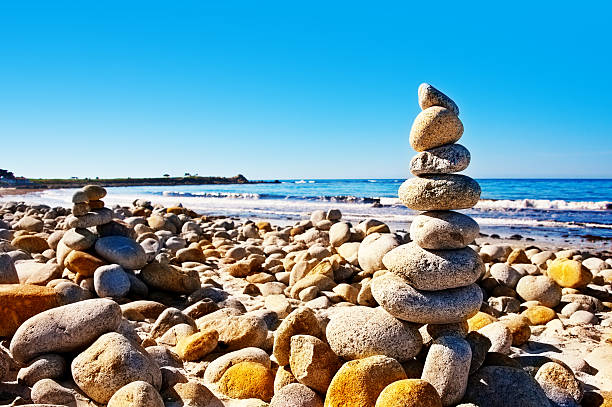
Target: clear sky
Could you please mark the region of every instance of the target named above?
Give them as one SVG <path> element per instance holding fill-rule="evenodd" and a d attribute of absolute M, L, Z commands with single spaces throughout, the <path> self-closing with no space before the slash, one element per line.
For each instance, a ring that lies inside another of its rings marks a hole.
<path fill-rule="evenodd" d="M 450 95 L 459 105 L 465 129 L 461 142 L 472 151 L 472 164 L 466 173 L 476 177 L 612 177 L 612 41 L 609 2 L 428 2 L 358 2 L 152 1 L 5 1 L 0 4 L 0 167 L 31 177 L 103 177 L 181 175 L 185 172 L 229 176 L 241 173 L 251 179 L 405 177 L 412 154 L 407 138 L 413 119 L 418 114 L 417 87 L 427 81 Z"/>

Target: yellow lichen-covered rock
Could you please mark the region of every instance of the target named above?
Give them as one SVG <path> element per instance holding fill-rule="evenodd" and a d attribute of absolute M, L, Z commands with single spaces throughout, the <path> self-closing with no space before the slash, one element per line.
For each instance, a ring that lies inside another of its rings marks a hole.
<path fill-rule="evenodd" d="M 179 215 L 184 213 L 185 209 L 181 207 L 170 207 L 165 209 L 167 213 Z"/>
<path fill-rule="evenodd" d="M 256 223 L 256 227 L 261 231 L 269 232 L 273 230 L 272 229 L 270 222 L 265 221 L 261 221 Z"/>
<path fill-rule="evenodd" d="M 92 255 L 82 251 L 74 250 L 67 256 L 64 262 L 66 267 L 72 272 L 77 273 L 83 277 L 92 277 L 96 269 L 101 266 L 106 264 L 104 261 Z"/>
<path fill-rule="evenodd" d="M 512 250 L 512 251 L 508 256 L 506 262 L 511 265 L 514 264 L 530 264 L 531 262 L 527 256 L 527 255 L 524 249 L 518 248 L 516 248 Z"/>
<path fill-rule="evenodd" d="M 216 348 L 219 336 L 217 331 L 213 330 L 206 330 L 208 331 L 199 332 L 180 339 L 177 344 L 175 350 L 180 358 L 185 361 L 194 361 L 202 358 Z"/>
<path fill-rule="evenodd" d="M 375 407 L 442 407 L 441 399 L 436 390 L 431 384 L 424 380 L 418 379 L 407 379 L 394 382 L 385 387 L 377 399 Z"/>
<path fill-rule="evenodd" d="M 531 331 L 528 319 L 522 315 L 514 314 L 508 314 L 508 315 L 501 317 L 499 321 L 505 325 L 509 330 L 512 335 L 512 346 L 519 346 L 527 342 L 531 335 Z"/>
<path fill-rule="evenodd" d="M 545 324 L 550 321 L 556 317 L 556 313 L 553 309 L 543 306 L 537 305 L 531 307 L 524 311 L 521 315 L 525 317 L 529 320 L 530 325 L 541 325 Z"/>
<path fill-rule="evenodd" d="M 489 314 L 479 311 L 477 314 L 467 320 L 468 326 L 469 331 L 476 331 L 485 326 L 497 321 L 497 318 Z"/>
<path fill-rule="evenodd" d="M 578 261 L 564 258 L 560 258 L 549 262 L 548 265 L 547 272 L 549 277 L 562 287 L 571 288 L 578 288 L 583 287 L 590 283 L 593 277 L 592 273 Z"/>
<path fill-rule="evenodd" d="M 13 335 L 19 326 L 31 317 L 49 309 L 56 307 L 60 305 L 58 296 L 54 289 L 46 287 L 33 285 L 11 284 L 0 284 L 0 337 Z"/>
<path fill-rule="evenodd" d="M 266 367 L 256 362 L 241 362 L 231 367 L 224 373 L 219 382 L 219 391 L 232 398 L 241 399 L 255 398 L 270 402 L 274 392 L 274 373 Z"/>
<path fill-rule="evenodd" d="M 384 388 L 390 384 L 399 380 L 407 379 L 407 376 L 399 362 L 392 358 L 380 355 L 376 355 L 365 358 L 351 361 L 344 364 L 336 374 L 332 380 L 328 389 L 324 403 L 325 407 L 370 407 L 375 405 L 377 399 Z"/>
<path fill-rule="evenodd" d="M 26 251 L 30 253 L 41 253 L 49 248 L 47 241 L 43 238 L 39 236 L 33 235 L 23 235 L 16 237 L 12 240 L 11 244 L 19 249 Z"/>

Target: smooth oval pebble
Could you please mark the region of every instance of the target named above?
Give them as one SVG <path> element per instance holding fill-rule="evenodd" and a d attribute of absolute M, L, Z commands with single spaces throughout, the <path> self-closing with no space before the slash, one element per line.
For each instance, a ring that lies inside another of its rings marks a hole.
<path fill-rule="evenodd" d="M 418 101 L 419 105 L 423 110 L 433 106 L 439 106 L 444 107 L 452 111 L 454 114 L 459 115 L 459 109 L 455 102 L 449 97 L 445 94 L 430 84 L 426 83 L 422 83 L 418 89 Z"/>
<path fill-rule="evenodd" d="M 138 243 L 131 239 L 121 236 L 109 236 L 98 239 L 95 244 L 95 249 L 96 253 L 109 262 L 112 263 L 118 264 L 126 269 L 140 269 L 147 264 L 147 257 L 145 251 Z"/>
<path fill-rule="evenodd" d="M 129 277 L 122 267 L 116 264 L 99 266 L 94 273 L 94 286 L 96 293 L 99 297 L 105 297 L 120 298 L 125 296 L 129 292 L 131 285 Z"/>
<path fill-rule="evenodd" d="M 472 207 L 477 204 L 481 193 L 481 189 L 477 182 L 471 178 L 463 175 L 455 174 L 446 174 L 444 175 L 427 175 L 408 179 L 401 185 L 398 191 L 399 198 L 404 205 L 411 209 L 422 211 L 463 209 L 467 209 Z"/>
<path fill-rule="evenodd" d="M 464 129 L 461 121 L 456 114 L 452 111 L 446 108 L 438 106 L 433 106 L 423 110 L 414 120 L 410 133 L 409 140 L 413 149 L 419 152 L 448 144 L 454 143 L 461 138 Z"/>
<path fill-rule="evenodd" d="M 421 349 L 423 339 L 415 325 L 397 319 L 381 308 L 373 308 L 361 306 L 353 306 L 342 310 L 332 315 L 326 329 L 326 338 L 333 351 L 339 356 L 346 360 L 360 359 L 366 357 L 376 355 L 384 355 L 395 359 L 401 362 L 407 361 L 417 355 Z"/>
<path fill-rule="evenodd" d="M 411 286 L 402 278 L 392 273 L 386 273 L 385 275 L 371 279 L 371 286 L 372 294 L 378 303 L 388 312 L 395 317 L 406 321 L 424 324 L 440 324 L 461 322 L 467 320 L 479 311 L 483 297 L 482 291 L 478 285 L 474 284 L 464 287 L 439 291 L 420 291 Z"/>
<path fill-rule="evenodd" d="M 473 242 L 479 235 L 480 230 L 477 222 L 469 216 L 457 212 L 449 211 L 429 211 L 421 214 L 414 218 L 410 227 L 410 238 L 422 248 L 435 250 L 444 249 L 459 249 L 465 247 Z"/>
<path fill-rule="evenodd" d="M 36 315 L 24 322 L 17 330 L 10 343 L 10 351 L 16 361 L 23 363 L 41 354 L 70 352 L 88 345 L 101 335 L 107 332 L 117 329 L 121 321 L 121 307 L 115 302 L 108 299 L 91 299 L 51 309 Z"/>
<path fill-rule="evenodd" d="M 410 166 L 410 170 L 412 174 L 418 176 L 426 174 L 446 174 L 459 172 L 465 170 L 469 165 L 471 158 L 470 152 L 463 146 L 459 144 L 448 144 L 421 152 L 416 155 L 411 159 Z"/>
<path fill-rule="evenodd" d="M 429 250 L 421 248 L 418 244 L 412 242 L 400 246 L 388 252 L 383 258 L 383 263 L 389 271 L 407 280 L 408 283 L 418 290 L 435 291 L 467 286 L 475 282 L 485 271 L 484 265 L 478 253 L 468 247 L 462 249 L 448 250 Z"/>

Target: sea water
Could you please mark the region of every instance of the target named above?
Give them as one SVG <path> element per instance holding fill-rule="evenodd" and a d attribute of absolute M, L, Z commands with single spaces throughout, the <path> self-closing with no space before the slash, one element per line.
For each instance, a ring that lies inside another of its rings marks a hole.
<path fill-rule="evenodd" d="M 282 224 L 289 224 L 304 218 L 314 210 L 336 208 L 341 210 L 345 219 L 355 222 L 372 217 L 388 223 L 394 230 L 408 230 L 410 222 L 418 213 L 402 206 L 397 197 L 397 189 L 405 179 L 304 179 L 300 180 L 282 180 L 272 183 L 223 185 L 149 186 L 108 188 L 107 205 L 129 205 L 136 199 L 141 198 L 167 206 L 181 204 L 203 214 L 255 219 L 270 219 Z M 546 240 L 575 243 L 583 241 L 600 248 L 612 248 L 612 179 L 477 179 L 482 189 L 481 199 L 474 209 L 460 211 L 475 218 L 481 226 L 482 233 L 498 235 L 503 238 Z M 21 196 L 5 196 L 2 201 L 17 200 L 54 206 L 70 206 L 71 189 L 59 189 Z"/>

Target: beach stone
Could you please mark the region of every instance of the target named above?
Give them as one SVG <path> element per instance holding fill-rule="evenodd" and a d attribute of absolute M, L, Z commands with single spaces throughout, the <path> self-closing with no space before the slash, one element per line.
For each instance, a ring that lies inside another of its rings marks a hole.
<path fill-rule="evenodd" d="M 270 402 L 274 393 L 274 374 L 270 369 L 256 362 L 241 362 L 228 368 L 219 381 L 219 391 L 224 394 L 232 398 L 239 399 L 243 399 L 256 398 L 268 402 Z"/>
<path fill-rule="evenodd" d="M 86 195 L 88 201 L 100 200 L 105 197 L 107 193 L 106 189 L 100 186 L 96 185 L 88 185 L 82 188 L 83 191 Z"/>
<path fill-rule="evenodd" d="M 45 379 L 58 379 L 62 377 L 66 371 L 66 361 L 62 356 L 55 354 L 46 354 L 35 358 L 24 367 L 19 370 L 17 377 L 18 382 L 23 383 L 30 387 L 40 380 Z"/>
<path fill-rule="evenodd" d="M 506 263 L 495 263 L 491 265 L 490 270 L 491 277 L 492 277 L 500 284 L 506 287 L 515 288 L 518 282 L 522 276 L 519 272 L 510 265 Z"/>
<path fill-rule="evenodd" d="M 167 389 L 164 393 L 169 399 L 177 401 L 179 406 L 190 407 L 223 407 L 224 405 L 207 387 L 200 383 L 195 381 L 189 381 L 184 383 L 177 383 L 173 385 L 171 389 Z M 174 406 L 174 404 L 166 404 L 166 406 Z"/>
<path fill-rule="evenodd" d="M 510 353 L 513 339 L 512 333 L 506 325 L 500 322 L 494 322 L 479 329 L 477 332 L 489 339 L 491 344 L 488 352 L 494 352 L 504 354 Z"/>
<path fill-rule="evenodd" d="M 383 265 L 393 273 L 407 280 L 409 284 L 418 290 L 434 291 L 467 286 L 475 282 L 485 271 L 483 262 L 477 252 L 468 247 L 462 249 L 448 250 L 428 250 L 421 248 L 418 244 L 413 242 L 396 247 L 383 257 Z"/>
<path fill-rule="evenodd" d="M 442 402 L 436 390 L 431 384 L 424 380 L 418 379 L 406 379 L 396 381 L 386 386 L 377 398 L 375 407 L 442 407 Z"/>
<path fill-rule="evenodd" d="M 82 190 L 77 190 L 79 191 L 74 192 L 72 196 L 72 203 L 76 204 L 83 203 L 87 203 L 89 200 L 86 193 Z"/>
<path fill-rule="evenodd" d="M 582 261 L 582 265 L 588 269 L 592 271 L 599 271 L 607 269 L 611 268 L 610 267 L 603 259 L 596 257 L 591 257 Z"/>
<path fill-rule="evenodd" d="M 520 248 L 514 248 L 507 257 L 506 262 L 511 265 L 514 264 L 528 264 L 531 262 L 530 261 L 524 250 Z"/>
<path fill-rule="evenodd" d="M 467 209 L 473 207 L 478 201 L 480 197 L 481 191 L 480 187 L 476 181 L 471 178 L 464 175 L 454 174 L 444 174 L 442 175 L 424 175 L 420 177 L 411 178 L 402 183 L 398 191 L 399 198 L 404 205 L 411 209 L 423 211 L 442 210 Z"/>
<path fill-rule="evenodd" d="M 82 216 L 78 217 L 71 215 L 66 218 L 66 223 L 69 228 L 88 228 L 97 226 L 105 224 L 111 221 L 113 217 L 113 213 L 110 209 L 106 208 L 102 208 L 100 209 L 93 209 L 89 212 Z"/>
<path fill-rule="evenodd" d="M 369 406 L 374 406 L 378 397 L 385 387 L 394 382 L 399 380 L 408 379 L 400 363 L 394 359 L 380 355 L 376 355 L 365 358 L 351 361 L 344 364 L 334 376 L 326 394 L 324 405 L 328 407 Z"/>
<path fill-rule="evenodd" d="M 44 226 L 44 222 L 41 220 L 31 216 L 26 216 L 21 219 L 14 225 L 13 230 L 24 230 L 29 232 L 38 233 L 43 231 Z"/>
<path fill-rule="evenodd" d="M 440 106 L 452 111 L 455 115 L 459 115 L 459 109 L 455 102 L 450 98 L 442 92 L 437 89 L 431 85 L 427 83 L 422 83 L 418 89 L 418 103 L 422 110 L 426 109 L 433 106 Z"/>
<path fill-rule="evenodd" d="M 591 312 L 584 310 L 577 310 L 570 316 L 569 321 L 573 324 L 591 324 L 595 325 L 598 321 L 596 315 Z"/>
<path fill-rule="evenodd" d="M 91 208 L 88 202 L 82 202 L 78 203 L 75 203 L 72 208 L 72 214 L 77 217 L 82 216 L 88 213 L 91 209 Z"/>
<path fill-rule="evenodd" d="M 31 395 L 31 399 L 35 406 L 51 406 L 55 407 L 59 405 L 66 406 L 88 406 L 88 400 L 74 389 L 62 386 L 52 379 L 41 379 L 32 386 Z"/>
<path fill-rule="evenodd" d="M 555 318 L 556 318 L 556 313 L 553 309 L 544 306 L 536 305 L 537 306 L 530 307 L 526 310 L 520 314 L 525 317 L 529 321 L 530 325 L 543 325 Z"/>
<path fill-rule="evenodd" d="M 155 339 L 161 336 L 174 326 L 181 324 L 186 324 L 194 328 L 196 325 L 194 320 L 176 308 L 172 307 L 168 307 L 161 312 L 157 318 L 150 331 L 150 336 Z"/>
<path fill-rule="evenodd" d="M 414 175 L 418 176 L 436 174 L 450 174 L 462 171 L 466 169 L 470 163 L 470 152 L 460 144 L 449 144 L 423 151 L 414 156 L 410 162 L 410 172 Z"/>
<path fill-rule="evenodd" d="M 341 365 L 341 363 L 337 356 L 327 344 L 318 338 L 308 335 L 295 335 L 291 337 L 290 358 L 290 365 L 291 371 L 296 379 L 301 383 L 321 393 L 325 393 L 334 375 Z"/>
<path fill-rule="evenodd" d="M 276 373 L 275 378 L 274 387 L 276 393 L 285 386 L 289 384 L 295 383 L 299 383 L 292 373 L 289 364 L 285 366 L 279 366 Z"/>
<path fill-rule="evenodd" d="M 396 319 L 381 308 L 372 308 L 360 306 L 350 307 L 333 314 L 326 328 L 326 338 L 333 351 L 339 356 L 346 360 L 360 359 L 366 357 L 376 355 L 383 355 L 394 358 L 400 362 L 404 362 L 411 359 L 421 351 L 422 339 L 417 327 L 412 324 Z"/>
<path fill-rule="evenodd" d="M 78 274 L 83 277 L 92 277 L 97 269 L 105 264 L 105 262 L 94 256 L 85 252 L 77 250 L 74 250 L 69 253 L 64 262 L 66 268 L 73 272 Z"/>
<path fill-rule="evenodd" d="M 218 344 L 219 348 L 229 351 L 250 347 L 261 347 L 266 340 L 268 332 L 267 326 L 263 319 L 250 315 L 240 315 L 238 316 L 230 316 L 223 318 L 201 321 L 197 321 L 199 331 L 215 330 L 219 333 Z"/>
<path fill-rule="evenodd" d="M 580 288 L 584 287 L 591 282 L 593 275 L 590 270 L 583 266 L 581 262 L 574 260 L 560 258 L 552 261 L 548 264 L 547 271 L 547 275 L 559 285 L 562 287 L 573 288 Z"/>
<path fill-rule="evenodd" d="M 410 133 L 409 141 L 412 148 L 418 152 L 457 142 L 461 138 L 464 129 L 461 121 L 453 111 L 441 106 L 432 106 L 421 111 L 414 120 Z"/>
<path fill-rule="evenodd" d="M 472 355 L 471 348 L 468 342 L 462 338 L 454 335 L 452 336 L 443 336 L 435 340 L 427 353 L 421 378 L 433 385 L 439 395 L 443 405 L 448 406 L 457 404 L 462 398 L 466 390 Z"/>
<path fill-rule="evenodd" d="M 264 350 L 254 347 L 248 347 L 222 355 L 211 362 L 207 367 L 204 374 L 204 379 L 206 383 L 214 383 L 218 382 L 226 371 L 232 366 L 242 362 L 251 362 L 258 363 L 267 368 L 271 368 L 271 363 L 270 358 Z"/>
<path fill-rule="evenodd" d="M 481 311 L 478 311 L 476 314 L 467 320 L 468 326 L 469 331 L 476 331 L 485 326 L 497 321 L 497 318 L 491 315 Z"/>
<path fill-rule="evenodd" d="M 490 351 L 491 343 L 490 339 L 483 335 L 478 332 L 473 331 L 466 334 L 465 340 L 469 343 L 472 353 L 472 358 L 470 364 L 470 369 L 469 374 L 472 374 L 478 370 L 482 366 L 486 359 L 489 349 Z"/>
<path fill-rule="evenodd" d="M 112 396 L 107 405 L 107 407 L 164 407 L 164 402 L 157 390 L 157 389 L 147 382 L 143 381 L 134 381 L 127 384 L 121 388 Z"/>
<path fill-rule="evenodd" d="M 25 251 L 29 253 L 41 253 L 50 248 L 49 247 L 46 239 L 36 235 L 23 235 L 16 237 L 12 240 L 11 244 L 17 248 Z"/>
<path fill-rule="evenodd" d="M 100 403 L 107 403 L 116 392 L 125 385 L 135 381 L 144 381 L 152 385 L 156 388 L 160 388 L 162 379 L 160 370 L 158 365 L 142 347 L 132 342 L 124 336 L 114 331 L 101 336 L 84 351 L 74 358 L 71 365 L 72 376 L 75 382 L 90 398 Z"/>
<path fill-rule="evenodd" d="M 334 247 L 338 247 L 345 243 L 349 241 L 351 237 L 351 233 L 350 229 L 351 225 L 347 222 L 339 222 L 332 225 L 329 231 L 330 242 Z"/>
<path fill-rule="evenodd" d="M 265 297 L 265 307 L 270 310 L 276 313 L 279 318 L 283 318 L 287 316 L 291 311 L 292 307 L 288 299 L 282 294 L 276 295 L 269 295 Z"/>
<path fill-rule="evenodd" d="M 457 212 L 449 211 L 427 211 L 415 217 L 410 227 L 410 236 L 413 242 L 424 249 L 431 249 L 435 250 L 444 249 L 460 249 L 465 247 L 474 241 L 479 235 L 479 225 L 470 217 Z"/>
<path fill-rule="evenodd" d="M 20 284 L 44 285 L 53 280 L 61 277 L 62 270 L 58 265 L 51 263 L 39 263 L 33 260 L 26 260 L 22 261 L 18 261 L 15 265 Z"/>
<path fill-rule="evenodd" d="M 117 303 L 108 299 L 92 299 L 47 310 L 32 317 L 23 323 L 15 333 L 10 344 L 10 351 L 16 361 L 24 363 L 39 355 L 49 353 L 61 353 L 74 351 L 88 345 L 101 335 L 118 328 L 121 321 L 121 309 Z"/>
<path fill-rule="evenodd" d="M 120 265 L 112 264 L 111 265 L 101 266 L 96 269 L 93 277 L 94 279 L 94 287 L 97 295 L 101 297 L 122 298 L 129 292 L 131 284 L 127 274 Z"/>
<path fill-rule="evenodd" d="M 300 307 L 295 310 L 284 319 L 276 330 L 274 334 L 273 354 L 279 366 L 283 366 L 289 364 L 290 355 L 291 337 L 298 334 L 310 335 L 322 339 L 324 335 L 318 320 L 312 309 L 305 307 Z"/>
<path fill-rule="evenodd" d="M 510 314 L 500 317 L 499 322 L 503 324 L 508 328 L 512 335 L 512 345 L 517 347 L 522 345 L 527 342 L 531 335 L 531 331 L 528 319 L 521 315 L 517 314 Z"/>
<path fill-rule="evenodd" d="M 133 240 L 122 236 L 109 236 L 98 239 L 95 244 L 95 250 L 97 254 L 110 263 L 117 264 L 126 269 L 134 270 L 143 268 L 147 263 L 147 257 L 142 247 Z"/>
<path fill-rule="evenodd" d="M 121 305 L 121 309 L 123 317 L 135 321 L 143 321 L 146 319 L 157 319 L 162 312 L 168 307 L 160 302 L 145 300 L 138 300 L 127 303 Z"/>
<path fill-rule="evenodd" d="M 526 372 L 521 369 L 511 367 L 499 366 L 485 366 L 470 376 L 465 397 L 463 401 L 473 403 L 478 406 L 497 407 L 551 407 L 551 404 L 543 391 L 535 380 Z"/>
<path fill-rule="evenodd" d="M 516 289 L 517 294 L 525 301 L 537 301 L 542 305 L 552 308 L 556 307 L 559 303 L 561 299 L 561 287 L 548 277 L 544 276 L 534 276 L 528 275 L 522 277 L 517 284 Z"/>
<path fill-rule="evenodd" d="M 0 337 L 7 337 L 13 335 L 24 322 L 34 316 L 42 312 L 60 305 L 57 293 L 51 288 L 32 285 L 10 284 L 0 284 L 0 322 Z"/>
<path fill-rule="evenodd" d="M 275 393 L 271 400 L 269 407 L 323 407 L 323 401 L 315 391 L 304 385 L 299 383 L 292 383 L 282 387 L 282 388 L 275 392 Z"/>
<path fill-rule="evenodd" d="M 193 269 L 183 269 L 177 266 L 155 261 L 145 266 L 141 271 L 139 275 L 142 280 L 150 287 L 164 291 L 168 291 L 183 294 L 189 294 L 200 288 L 200 280 L 197 271 Z"/>
<path fill-rule="evenodd" d="M 176 346 L 176 353 L 183 361 L 193 361 L 201 359 L 217 347 L 219 335 L 217 331 L 211 330 L 209 331 L 201 331 L 179 340 Z"/>
<path fill-rule="evenodd" d="M 19 278 L 13 261 L 10 255 L 4 253 L 0 253 L 0 284 L 19 284 Z"/>
<path fill-rule="evenodd" d="M 575 377 L 572 371 L 568 368 L 556 362 L 547 362 L 540 367 L 535 375 L 535 379 L 540 385 L 548 397 L 552 401 L 563 400 L 567 394 L 578 404 L 581 400 L 585 391 L 581 384 Z"/>
<path fill-rule="evenodd" d="M 386 253 L 400 245 L 395 235 L 390 234 L 372 233 L 365 238 L 360 244 L 358 252 L 358 262 L 363 271 L 370 272 L 374 272 L 385 268 L 382 260 Z"/>
<path fill-rule="evenodd" d="M 479 286 L 475 284 L 459 288 L 437 291 L 420 291 L 411 286 L 403 279 L 391 273 L 387 273 L 386 275 L 374 278 L 371 282 L 372 295 L 385 310 L 395 317 L 406 321 L 425 324 L 434 324 L 453 323 L 465 321 L 477 313 L 482 301 L 483 295 Z"/>

